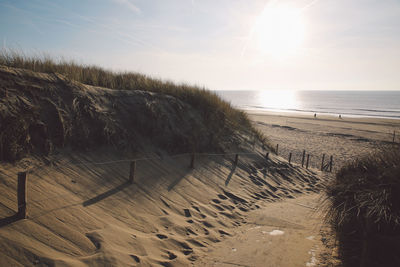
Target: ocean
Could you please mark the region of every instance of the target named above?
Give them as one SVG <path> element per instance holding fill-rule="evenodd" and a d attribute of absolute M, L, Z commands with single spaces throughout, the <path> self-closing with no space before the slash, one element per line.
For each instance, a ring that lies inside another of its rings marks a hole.
<path fill-rule="evenodd" d="M 361 117 L 372 117 L 400 119 L 400 91 L 266 91 L 254 91 L 214 91 L 220 96 L 236 107 L 245 110 L 291 112 L 313 114 L 327 114 L 336 116 Z"/>

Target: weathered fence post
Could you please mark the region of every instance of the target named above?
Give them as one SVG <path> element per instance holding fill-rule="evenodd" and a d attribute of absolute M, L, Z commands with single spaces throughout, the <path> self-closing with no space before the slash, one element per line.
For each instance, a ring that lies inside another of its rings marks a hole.
<path fill-rule="evenodd" d="M 333 158 L 332 154 L 330 157 L 329 170 L 329 172 L 332 172 Z"/>
<path fill-rule="evenodd" d="M 239 156 L 240 155 L 236 154 L 235 157 L 234 165 L 236 166 L 238 164 L 238 160 Z"/>
<path fill-rule="evenodd" d="M 289 164 L 291 163 L 292 153 L 291 151 L 289 154 L 289 160 L 288 158 Z"/>
<path fill-rule="evenodd" d="M 324 164 L 325 154 L 323 154 L 322 157 L 321 167 L 321 171 L 325 170 L 324 169 Z"/>
<path fill-rule="evenodd" d="M 305 150 L 303 150 L 302 159 L 302 168 L 304 166 L 305 154 Z"/>
<path fill-rule="evenodd" d="M 278 151 L 279 145 L 278 143 L 276 146 L 276 155 L 278 155 Z"/>
<path fill-rule="evenodd" d="M 17 217 L 21 219 L 23 219 L 27 218 L 27 207 L 26 209 L 27 201 L 27 173 L 25 172 L 19 172 L 18 175 L 18 187 L 17 192 L 18 206 L 18 212 Z"/>
<path fill-rule="evenodd" d="M 306 167 L 307 170 L 309 166 L 309 160 L 310 154 L 307 154 Z"/>
<path fill-rule="evenodd" d="M 132 184 L 134 182 L 136 167 L 136 161 L 131 161 L 130 165 L 130 169 L 129 182 Z"/>
<path fill-rule="evenodd" d="M 195 153 L 192 153 L 191 156 L 190 168 L 194 169 L 195 155 Z"/>

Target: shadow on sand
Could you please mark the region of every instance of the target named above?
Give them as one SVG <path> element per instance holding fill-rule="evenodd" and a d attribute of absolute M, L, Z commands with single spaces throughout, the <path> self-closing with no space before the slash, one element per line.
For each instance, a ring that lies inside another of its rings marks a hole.
<path fill-rule="evenodd" d="M 132 184 L 128 181 L 120 185 L 105 192 L 99 195 L 87 200 L 83 202 L 83 206 L 85 206 L 85 207 L 96 203 L 112 195 L 117 193 L 125 188 Z"/>
<path fill-rule="evenodd" d="M 236 169 L 237 165 L 235 164 L 234 164 L 229 175 L 228 176 L 225 182 L 225 186 L 227 186 L 229 183 Z"/>
<path fill-rule="evenodd" d="M 20 214 L 16 213 L 15 214 L 5 218 L 0 219 L 0 228 L 1 228 L 7 225 L 17 221 L 21 219 L 23 219 L 18 215 Z"/>

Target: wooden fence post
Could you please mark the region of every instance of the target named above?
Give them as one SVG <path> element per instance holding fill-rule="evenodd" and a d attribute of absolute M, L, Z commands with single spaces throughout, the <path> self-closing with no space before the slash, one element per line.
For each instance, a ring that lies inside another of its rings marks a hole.
<path fill-rule="evenodd" d="M 333 158 L 332 154 L 330 157 L 329 170 L 329 172 L 332 172 Z"/>
<path fill-rule="evenodd" d="M 307 154 L 306 167 L 307 170 L 309 166 L 309 160 L 310 154 Z"/>
<path fill-rule="evenodd" d="M 289 154 L 289 160 L 288 158 L 289 164 L 291 163 L 292 153 L 291 151 Z"/>
<path fill-rule="evenodd" d="M 304 166 L 305 154 L 305 150 L 303 150 L 302 159 L 302 168 Z"/>
<path fill-rule="evenodd" d="M 191 156 L 190 168 L 194 169 L 195 155 L 195 153 L 192 153 Z"/>
<path fill-rule="evenodd" d="M 17 217 L 21 219 L 23 219 L 27 218 L 27 207 L 26 209 L 27 201 L 27 173 L 25 172 L 19 172 L 18 175 L 18 190 L 17 194 L 18 204 L 18 212 Z"/>
<path fill-rule="evenodd" d="M 130 169 L 129 182 L 132 184 L 134 182 L 136 167 L 136 161 L 131 161 L 130 165 Z"/>
<path fill-rule="evenodd" d="M 325 170 L 324 169 L 324 164 L 325 154 L 323 154 L 322 157 L 321 167 L 321 171 Z"/>
<path fill-rule="evenodd" d="M 278 155 L 278 151 L 279 145 L 278 143 L 276 146 L 276 155 Z"/>
<path fill-rule="evenodd" d="M 240 155 L 236 154 L 235 157 L 234 165 L 236 166 L 238 164 L 238 160 L 239 156 Z"/>

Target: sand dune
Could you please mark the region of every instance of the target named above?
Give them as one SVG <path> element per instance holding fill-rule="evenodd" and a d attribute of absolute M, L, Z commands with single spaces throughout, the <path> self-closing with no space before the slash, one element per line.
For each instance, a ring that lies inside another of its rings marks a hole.
<path fill-rule="evenodd" d="M 298 155 L 293 157 L 293 164 L 288 164 L 285 153 L 292 151 L 301 152 L 303 148 L 317 155 L 326 149 L 335 156 L 335 163 L 340 163 L 388 141 L 390 135 L 384 133 L 397 127 L 397 121 L 383 120 L 354 119 L 343 122 L 331 117 L 318 119 L 268 114 L 252 116 L 254 123 L 262 130 L 270 135 L 273 142 L 279 141 L 281 157 L 270 153 L 269 161 L 264 159 L 265 151 L 257 145 L 254 150 L 255 154 L 240 155 L 237 167 L 233 164 L 234 156 L 216 156 L 196 155 L 194 170 L 189 167 L 190 155 L 172 157 L 164 153 L 132 154 L 103 147 L 91 152 L 79 153 L 65 149 L 49 157 L 39 158 L 26 158 L 15 164 L 3 163 L 0 167 L 0 239 L 0 266 L 220 266 L 320 266 L 326 258 L 332 258 L 332 246 L 328 244 L 329 234 L 322 223 L 318 209 L 319 191 L 322 181 L 332 175 L 298 166 Z M 28 219 L 16 221 L 12 217 L 16 209 L 16 181 L 17 171 L 30 170 L 28 181 Z M 130 162 L 122 159 L 155 157 L 149 160 L 137 161 L 137 170 L 134 184 L 128 183 Z M 319 165 L 319 160 L 312 165 Z"/>
<path fill-rule="evenodd" d="M 16 210 L 15 195 L 17 170 L 35 167 L 29 175 L 28 194 L 28 210 L 29 218 L 4 225 L 0 229 L 1 244 L 0 249 L 0 266 L 11 266 L 53 265 L 62 266 L 180 266 L 195 265 L 208 257 L 208 247 L 234 236 L 239 226 L 249 224 L 248 214 L 252 211 L 261 209 L 272 202 L 318 191 L 320 180 L 314 171 L 289 165 L 286 161 L 272 155 L 268 162 L 261 156 L 241 156 L 236 168 L 232 165 L 233 157 L 215 157 L 197 156 L 195 169 L 189 169 L 189 156 L 173 158 L 166 156 L 161 160 L 138 161 L 137 166 L 137 176 L 134 184 L 126 183 L 129 172 L 129 162 L 98 165 L 91 165 L 84 162 L 108 162 L 122 158 L 119 152 L 99 151 L 95 153 L 69 154 L 65 152 L 48 159 L 47 164 L 34 160 L 21 161 L 18 165 L 2 164 L 0 171 L 1 182 L 0 211 L 2 222 Z"/>
<path fill-rule="evenodd" d="M 334 171 L 344 161 L 390 141 L 390 133 L 399 126 L 398 121 L 323 117 L 316 119 L 305 116 L 274 114 L 251 114 L 252 123 L 273 141 L 273 146 L 279 142 L 279 157 L 269 152 L 269 160 L 264 159 L 267 148 L 258 142 L 253 143 L 255 133 L 229 127 L 232 123 L 227 120 L 223 129 L 218 125 L 220 117 L 214 117 L 216 124 L 209 125 L 209 116 L 178 99 L 157 93 L 118 90 L 89 86 L 71 81 L 58 74 L 49 75 L 8 68 L 0 68 L 0 77 L 9 90 L 8 100 L 1 102 L 1 112 L 11 126 L 7 127 L 8 149 L 1 148 L 6 160 L 24 157 L 15 164 L 1 162 L 0 170 L 0 266 L 317 266 L 333 253 L 326 243 L 330 234 L 325 230 L 317 208 L 321 184 L 333 174 L 316 171 L 319 167 L 321 154 L 334 155 Z M 15 220 L 17 178 L 18 171 L 28 171 L 28 219 Z M 194 168 L 190 168 L 190 154 L 171 155 L 193 149 L 189 141 L 199 137 L 199 151 L 236 151 L 246 153 L 240 155 L 238 164 L 234 165 L 234 154 L 196 154 Z M 299 158 L 303 149 L 312 155 L 310 169 L 299 167 Z M 128 182 L 131 159 L 137 159 L 134 183 Z M 293 152 L 292 165 L 287 162 L 288 152 Z M 22 131 L 13 135 L 14 130 L 23 127 Z"/>

